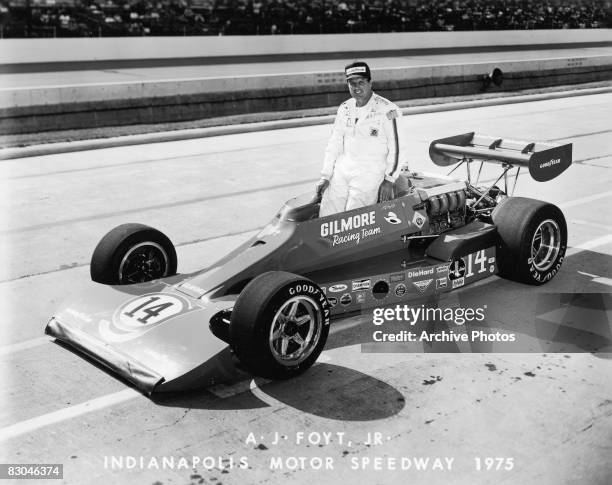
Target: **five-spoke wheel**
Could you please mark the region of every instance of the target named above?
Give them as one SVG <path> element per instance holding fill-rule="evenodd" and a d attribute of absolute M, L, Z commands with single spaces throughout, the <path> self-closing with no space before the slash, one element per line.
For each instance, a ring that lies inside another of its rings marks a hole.
<path fill-rule="evenodd" d="M 278 362 L 284 365 L 292 365 L 300 363 L 310 355 L 320 335 L 322 325 L 321 316 L 316 303 L 312 298 L 305 296 L 297 296 L 286 301 L 274 316 L 270 330 L 269 344 L 273 355 Z"/>
<path fill-rule="evenodd" d="M 230 325 L 230 336 L 229 341 L 232 349 L 244 367 L 252 373 L 273 378 L 289 378 L 304 371 L 314 363 L 324 347 L 329 330 L 330 307 L 323 291 L 314 282 L 294 274 L 277 271 L 265 273 L 253 279 L 241 292 L 232 311 Z"/>

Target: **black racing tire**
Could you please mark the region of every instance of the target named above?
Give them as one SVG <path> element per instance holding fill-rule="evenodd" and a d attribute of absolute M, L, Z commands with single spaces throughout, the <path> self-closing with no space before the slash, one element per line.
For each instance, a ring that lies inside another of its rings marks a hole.
<path fill-rule="evenodd" d="M 308 279 L 287 272 L 271 271 L 260 275 L 250 281 L 240 294 L 232 311 L 230 322 L 230 346 L 244 369 L 256 375 L 274 379 L 287 379 L 302 373 L 313 365 L 325 346 L 329 331 L 330 306 L 325 295 L 319 286 Z"/>
<path fill-rule="evenodd" d="M 170 239 L 161 232 L 149 226 L 133 223 L 128 223 L 116 227 L 107 233 L 99 242 L 92 255 L 90 267 L 91 279 L 96 282 L 112 285 L 121 285 L 145 282 L 176 274 L 177 264 L 177 257 L 175 248 Z"/>
<path fill-rule="evenodd" d="M 564 215 L 559 208 L 552 204 L 532 199 L 519 197 L 509 197 L 501 201 L 492 212 L 492 219 L 497 228 L 500 239 L 497 255 L 497 260 L 500 276 L 513 280 L 533 285 L 540 285 L 549 281 L 557 274 L 564 260 L 567 243 L 567 227 Z"/>

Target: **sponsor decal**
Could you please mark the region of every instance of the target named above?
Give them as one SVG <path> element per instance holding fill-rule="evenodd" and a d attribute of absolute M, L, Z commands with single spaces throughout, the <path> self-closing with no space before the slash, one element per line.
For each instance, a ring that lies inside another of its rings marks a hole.
<path fill-rule="evenodd" d="M 452 280 L 452 287 L 453 289 L 456 288 L 463 286 L 464 286 L 465 282 L 465 278 L 463 277 L 462 277 Z"/>
<path fill-rule="evenodd" d="M 385 203 L 381 206 L 382 210 L 389 210 L 394 209 L 396 205 L 395 202 L 391 201 Z"/>
<path fill-rule="evenodd" d="M 395 212 L 389 211 L 387 215 L 383 218 L 389 223 L 395 225 L 400 224 L 402 221 L 398 217 Z"/>
<path fill-rule="evenodd" d="M 376 222 L 375 218 L 376 214 L 374 210 L 369 212 L 358 214 L 350 217 L 338 219 L 321 224 L 320 229 L 320 233 L 322 237 L 333 236 L 331 235 L 339 234 L 364 227 L 374 225 Z"/>
<path fill-rule="evenodd" d="M 364 303 L 365 303 L 366 297 L 366 293 L 362 291 L 363 292 L 357 292 L 356 295 L 356 302 L 361 304 Z"/>
<path fill-rule="evenodd" d="M 329 302 L 319 287 L 315 285 L 304 282 L 305 283 L 296 283 L 287 290 L 290 296 L 294 296 L 301 293 L 306 293 L 319 302 L 323 310 L 323 325 L 329 325 L 329 316 L 331 313 Z"/>
<path fill-rule="evenodd" d="M 329 292 L 334 293 L 338 293 L 347 290 L 348 286 L 344 284 L 337 284 L 329 287 Z"/>
<path fill-rule="evenodd" d="M 547 168 L 561 163 L 561 159 L 552 159 L 547 162 L 541 163 L 539 166 L 539 168 Z"/>
<path fill-rule="evenodd" d="M 300 283 L 295 286 L 289 288 L 288 292 L 291 297 L 299 293 L 305 293 L 316 294 L 320 293 L 319 288 L 311 284 Z"/>
<path fill-rule="evenodd" d="M 488 259 L 488 263 L 491 264 L 495 262 L 495 257 L 489 257 Z"/>
<path fill-rule="evenodd" d="M 528 264 L 531 264 L 529 269 L 530 273 L 535 280 L 539 282 L 544 281 L 548 281 L 554 277 L 559 270 L 563 262 L 566 249 L 565 245 L 560 247 L 560 257 L 556 265 L 552 268 L 547 271 L 543 272 L 539 271 L 533 263 L 532 257 L 528 259 Z"/>
<path fill-rule="evenodd" d="M 453 260 L 448 270 L 449 272 L 449 279 L 454 280 L 461 278 L 462 280 L 465 275 L 466 267 L 465 263 L 463 259 Z"/>
<path fill-rule="evenodd" d="M 418 268 L 413 270 L 409 270 L 407 273 L 408 277 L 411 278 L 433 275 L 434 273 L 434 267 L 430 267 L 432 268 Z"/>
<path fill-rule="evenodd" d="M 534 154 L 529 165 L 529 172 L 536 181 L 547 181 L 552 179 L 563 172 L 571 165 L 572 153 L 572 148 L 571 144 L 567 144 L 550 149 L 550 154 L 543 152 Z"/>
<path fill-rule="evenodd" d="M 489 270 L 492 274 L 494 272 L 495 268 L 494 264 L 493 266 L 492 264 L 489 268 Z"/>
<path fill-rule="evenodd" d="M 390 290 L 389 285 L 386 281 L 382 280 L 378 281 L 372 288 L 372 294 L 375 298 L 379 300 L 383 299 L 388 295 L 389 291 Z"/>
<path fill-rule="evenodd" d="M 419 290 L 422 293 L 426 292 L 425 291 L 429 286 L 433 280 L 434 279 L 426 279 L 428 280 L 424 280 L 413 282 L 413 283 Z"/>
<path fill-rule="evenodd" d="M 364 73 L 367 71 L 366 70 L 365 66 L 355 66 L 357 67 L 353 67 L 346 70 L 346 76 L 348 76 L 357 73 Z"/>
<path fill-rule="evenodd" d="M 378 135 L 378 129 L 376 128 L 370 128 L 370 136 L 375 137 L 379 136 Z"/>
<path fill-rule="evenodd" d="M 436 288 L 438 289 L 447 287 L 447 278 L 438 278 L 436 281 Z"/>
<path fill-rule="evenodd" d="M 337 298 L 335 297 L 328 297 L 328 301 L 329 303 L 332 308 L 336 306 L 338 302 Z"/>
<path fill-rule="evenodd" d="M 405 280 L 405 273 L 394 273 L 396 274 L 391 274 L 389 278 L 391 283 L 403 281 Z"/>
<path fill-rule="evenodd" d="M 405 295 L 407 291 L 406 285 L 402 283 L 401 283 L 397 285 L 396 284 L 394 291 L 396 296 L 401 297 Z"/>
<path fill-rule="evenodd" d="M 457 277 L 462 277 L 469 278 L 475 275 L 479 275 L 488 271 L 490 272 L 494 272 L 494 265 L 490 261 L 491 258 L 487 258 L 486 251 L 488 250 L 481 250 L 470 254 L 461 259 L 464 264 L 466 270 L 461 273 L 457 273 Z M 491 266 L 487 266 L 488 259 Z"/>
<path fill-rule="evenodd" d="M 340 301 L 341 305 L 346 306 L 350 305 L 352 302 L 352 298 L 351 294 L 347 293 L 345 293 L 340 299 Z"/>
<path fill-rule="evenodd" d="M 289 287 L 288 292 L 289 296 L 293 297 L 294 296 L 301 293 L 307 293 L 312 297 L 318 300 L 323 310 L 324 325 L 329 325 L 330 321 L 330 310 L 328 300 L 319 287 L 313 284 L 303 283 L 299 282 Z"/>
<path fill-rule="evenodd" d="M 426 220 L 424 216 L 417 212 L 415 212 L 412 221 L 419 229 L 421 229 L 425 223 Z"/>
<path fill-rule="evenodd" d="M 379 226 L 373 227 L 376 223 L 376 211 L 372 211 L 348 217 L 325 222 L 320 225 L 320 236 L 331 240 L 333 246 L 350 243 L 359 244 L 361 240 L 370 237 L 381 234 L 381 229 Z"/>
<path fill-rule="evenodd" d="M 439 265 L 436 269 L 436 273 L 439 273 L 448 272 L 449 268 L 449 265 L 445 265 L 447 264 L 440 266 Z"/>
<path fill-rule="evenodd" d="M 371 285 L 371 283 L 370 279 L 361 279 L 363 280 L 352 281 L 352 291 L 362 290 L 365 289 L 369 289 Z"/>

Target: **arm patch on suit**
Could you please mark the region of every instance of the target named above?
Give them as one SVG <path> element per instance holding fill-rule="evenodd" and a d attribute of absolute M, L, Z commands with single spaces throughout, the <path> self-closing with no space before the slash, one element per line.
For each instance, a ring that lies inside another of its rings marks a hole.
<path fill-rule="evenodd" d="M 398 114 L 396 110 L 389 110 L 386 115 L 389 120 L 392 120 L 397 118 L 398 116 Z"/>

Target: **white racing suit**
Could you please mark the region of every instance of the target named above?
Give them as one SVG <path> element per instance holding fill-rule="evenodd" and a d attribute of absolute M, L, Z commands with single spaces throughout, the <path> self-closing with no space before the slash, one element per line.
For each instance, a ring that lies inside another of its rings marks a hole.
<path fill-rule="evenodd" d="M 356 100 L 352 98 L 342 103 L 338 109 L 331 136 L 327 145 L 321 176 L 330 181 L 329 187 L 324 191 L 320 209 L 320 217 L 377 203 L 379 187 L 384 179 L 395 182 L 405 161 L 406 150 L 400 150 L 400 130 L 398 126 L 401 112 L 397 106 L 374 92 L 363 110 L 361 118 L 357 119 Z"/>

